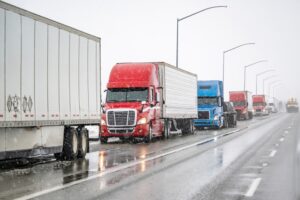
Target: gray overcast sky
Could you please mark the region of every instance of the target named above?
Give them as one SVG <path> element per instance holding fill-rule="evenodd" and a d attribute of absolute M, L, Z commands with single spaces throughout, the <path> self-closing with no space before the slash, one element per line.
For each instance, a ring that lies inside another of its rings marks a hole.
<path fill-rule="evenodd" d="M 276 96 L 284 100 L 291 96 L 300 97 L 299 85 L 300 63 L 300 0 L 229 0 L 225 1 L 199 0 L 87 0 L 5 0 L 7 2 L 41 15 L 101 37 L 102 41 L 102 85 L 105 89 L 111 67 L 117 62 L 138 61 L 164 61 L 175 65 L 176 29 L 176 19 L 210 6 L 221 5 L 228 5 L 227 9 L 220 8 L 207 11 L 180 22 L 179 53 L 179 67 L 198 74 L 198 80 L 222 79 L 222 51 L 237 45 L 248 42 L 256 42 L 255 46 L 247 46 L 226 55 L 225 86 L 226 98 L 229 90 L 243 90 L 243 66 L 262 59 L 266 59 L 270 62 L 256 65 L 248 70 L 247 83 L 247 90 L 255 92 L 255 74 L 274 67 L 278 76 L 266 83 L 279 79 L 284 83 L 274 91 Z M 262 90 L 262 81 L 259 81 L 259 94 Z"/>

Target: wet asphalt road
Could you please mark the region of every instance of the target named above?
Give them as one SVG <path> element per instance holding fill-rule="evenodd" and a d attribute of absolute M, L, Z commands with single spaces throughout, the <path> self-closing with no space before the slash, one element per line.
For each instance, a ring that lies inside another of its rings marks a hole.
<path fill-rule="evenodd" d="M 159 140 L 150 144 L 139 144 L 115 143 L 103 145 L 92 141 L 91 153 L 85 159 L 72 162 L 62 162 L 52 161 L 42 164 L 22 169 L 0 170 L 0 199 L 12 199 L 16 198 L 25 199 L 31 198 L 42 199 L 242 199 L 246 198 L 261 199 L 276 199 L 271 195 L 276 194 L 277 199 L 297 199 L 299 183 L 295 180 L 299 180 L 299 158 L 300 150 L 299 143 L 299 117 L 295 115 L 282 114 L 272 116 L 267 118 L 263 117 L 257 118 L 251 121 L 240 122 L 237 128 L 231 129 L 198 131 L 195 135 L 181 136 L 176 136 L 168 140 Z M 246 195 L 254 181 L 258 185 L 251 196 Z"/>

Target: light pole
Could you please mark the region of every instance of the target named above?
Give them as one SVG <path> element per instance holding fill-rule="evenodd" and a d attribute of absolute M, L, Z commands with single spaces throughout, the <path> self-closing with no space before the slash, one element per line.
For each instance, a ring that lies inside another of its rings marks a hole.
<path fill-rule="evenodd" d="M 256 43 L 246 43 L 239 45 L 227 50 L 223 51 L 223 70 L 222 75 L 223 87 L 224 92 L 225 90 L 225 85 L 224 81 L 225 77 L 225 54 L 229 52 L 244 46 L 250 45 L 254 45 Z"/>
<path fill-rule="evenodd" d="M 273 78 L 277 76 L 278 75 L 272 75 L 274 76 L 265 77 L 267 78 L 263 79 L 263 93 L 261 94 L 264 94 L 265 82 L 266 81 Z"/>
<path fill-rule="evenodd" d="M 281 82 L 281 80 L 275 80 L 271 82 L 270 82 L 268 86 L 268 94 L 270 97 L 270 89 L 272 85 L 276 84 Z"/>
<path fill-rule="evenodd" d="M 255 62 L 248 65 L 244 66 L 244 92 L 246 89 L 246 72 L 247 68 L 248 68 L 255 65 L 263 62 L 267 62 L 267 60 L 261 60 L 256 62 Z"/>
<path fill-rule="evenodd" d="M 256 74 L 256 96 L 257 94 L 257 89 L 258 77 L 269 72 L 272 72 L 277 70 L 271 69 L 269 70 L 267 70 L 260 73 Z"/>
<path fill-rule="evenodd" d="M 191 17 L 195 15 L 205 11 L 208 10 L 216 8 L 227 8 L 227 6 L 212 6 L 214 7 L 209 7 L 204 9 L 191 14 L 181 18 L 177 18 L 177 30 L 176 45 L 176 66 L 178 69 L 178 53 L 179 37 L 179 22 L 186 19 Z"/>

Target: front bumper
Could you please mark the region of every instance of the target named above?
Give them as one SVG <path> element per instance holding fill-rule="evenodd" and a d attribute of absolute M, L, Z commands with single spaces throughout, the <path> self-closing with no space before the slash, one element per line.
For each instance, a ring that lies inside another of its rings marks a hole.
<path fill-rule="evenodd" d="M 218 120 L 204 119 L 195 119 L 194 122 L 194 126 L 197 127 L 210 127 L 217 126 L 219 125 L 219 121 Z"/>
<path fill-rule="evenodd" d="M 110 127 L 106 125 L 102 125 L 101 128 L 100 138 L 119 137 L 144 137 L 148 135 L 149 131 L 149 124 L 141 124 L 143 125 L 139 125 L 128 127 Z"/>

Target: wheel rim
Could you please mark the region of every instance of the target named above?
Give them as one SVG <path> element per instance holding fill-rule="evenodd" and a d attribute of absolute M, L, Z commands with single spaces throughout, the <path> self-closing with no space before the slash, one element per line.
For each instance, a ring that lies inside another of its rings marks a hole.
<path fill-rule="evenodd" d="M 73 137 L 72 141 L 73 143 L 73 153 L 76 154 L 78 149 L 78 137 L 77 139 L 76 134 L 74 134 Z"/>

